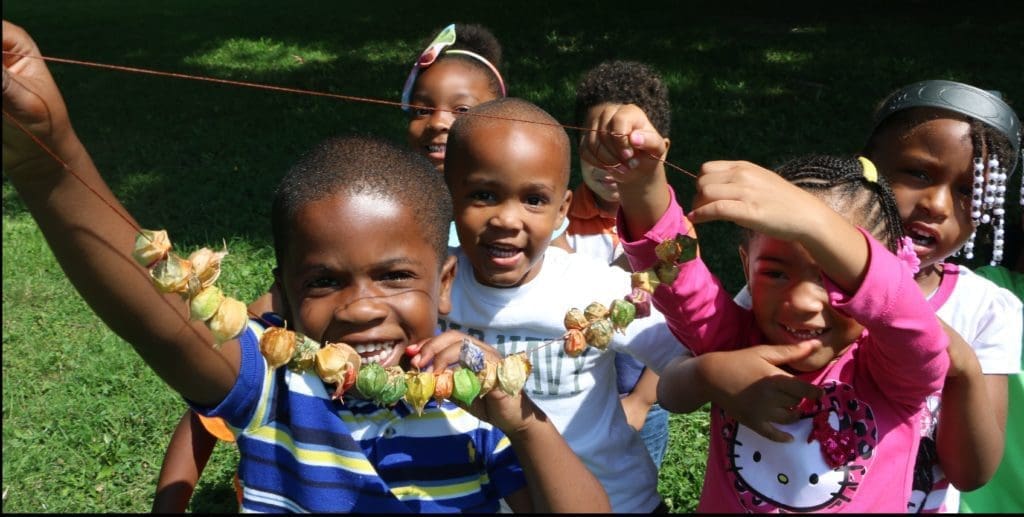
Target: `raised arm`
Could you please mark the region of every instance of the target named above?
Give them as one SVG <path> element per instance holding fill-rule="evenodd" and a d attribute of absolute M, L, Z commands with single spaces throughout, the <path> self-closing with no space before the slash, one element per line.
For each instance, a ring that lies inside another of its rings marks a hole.
<path fill-rule="evenodd" d="M 176 295 L 162 295 L 152 286 L 148 272 L 131 257 L 138 225 L 108 188 L 70 124 L 64 102 L 43 60 L 4 54 L 3 81 L 3 164 L 5 173 L 41 229 L 62 269 L 88 304 L 113 331 L 130 343 L 156 373 L 182 395 L 204 406 L 217 404 L 229 392 L 237 375 L 239 358 L 236 344 L 226 344 L 221 354 L 211 348 L 214 339 L 203 323 L 189 324 L 187 305 Z M 3 51 L 39 57 L 40 52 L 26 31 L 4 20 L 3 25 Z M 39 143 L 53 151 L 57 157 L 50 156 Z"/>

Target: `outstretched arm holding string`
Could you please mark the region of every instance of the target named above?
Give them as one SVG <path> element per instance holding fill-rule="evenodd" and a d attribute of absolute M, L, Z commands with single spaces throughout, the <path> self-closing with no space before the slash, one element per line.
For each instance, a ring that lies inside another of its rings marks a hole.
<path fill-rule="evenodd" d="M 219 353 L 211 347 L 214 338 L 200 321 L 190 325 L 187 305 L 175 294 L 162 294 L 153 288 L 148 272 L 131 257 L 139 226 L 109 189 L 72 128 L 61 94 L 43 61 L 13 54 L 39 56 L 39 49 L 23 29 L 4 20 L 3 25 L 3 169 L 37 223 L 64 272 L 96 314 L 118 335 L 130 343 L 153 370 L 176 391 L 199 404 L 212 406 L 221 401 L 233 386 L 240 365 L 237 342 L 227 342 Z"/>

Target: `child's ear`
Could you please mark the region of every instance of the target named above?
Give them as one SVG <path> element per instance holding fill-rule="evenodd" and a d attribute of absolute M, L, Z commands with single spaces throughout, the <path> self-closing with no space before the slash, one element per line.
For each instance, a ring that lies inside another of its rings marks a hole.
<path fill-rule="evenodd" d="M 451 300 L 451 290 L 457 270 L 457 260 L 455 256 L 448 256 L 440 272 L 440 290 L 438 298 L 438 312 L 442 315 L 446 315 L 450 313 L 452 307 Z"/>
<path fill-rule="evenodd" d="M 556 219 L 555 229 L 561 228 L 563 223 L 571 204 L 572 196 L 572 191 L 567 188 L 566 189 L 562 202 L 562 203 L 559 207 L 558 212 L 558 216 Z"/>
<path fill-rule="evenodd" d="M 742 266 L 742 270 L 745 278 L 745 282 L 749 285 L 750 281 L 748 269 L 748 263 L 749 257 L 745 246 L 743 245 L 738 246 L 738 250 L 741 260 Z"/>
<path fill-rule="evenodd" d="M 671 145 L 671 139 L 667 137 L 663 137 L 666 148 L 666 157 Z"/>

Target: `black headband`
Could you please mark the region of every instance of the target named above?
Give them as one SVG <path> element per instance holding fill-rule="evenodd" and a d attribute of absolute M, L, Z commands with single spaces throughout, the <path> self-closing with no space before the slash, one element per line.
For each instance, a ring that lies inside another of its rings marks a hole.
<path fill-rule="evenodd" d="M 1013 171 L 1020 152 L 1021 138 L 1021 123 L 1013 109 L 1003 101 L 999 92 L 991 92 L 962 83 L 944 80 L 928 80 L 906 86 L 890 95 L 875 114 L 875 128 L 895 112 L 916 107 L 931 107 L 944 109 L 972 117 L 992 127 L 1008 138 L 1012 148 L 1012 166 L 1006 170 Z"/>

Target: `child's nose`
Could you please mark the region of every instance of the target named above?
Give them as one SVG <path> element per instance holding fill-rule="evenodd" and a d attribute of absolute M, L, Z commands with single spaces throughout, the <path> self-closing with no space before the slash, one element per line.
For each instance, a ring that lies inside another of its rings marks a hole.
<path fill-rule="evenodd" d="M 370 292 L 366 290 L 362 290 L 355 296 L 337 307 L 335 311 L 335 317 L 339 320 L 351 324 L 359 325 L 373 322 L 385 319 L 388 314 L 388 306 L 385 299 L 378 293 Z"/>
<path fill-rule="evenodd" d="M 827 304 L 827 292 L 819 282 L 803 281 L 792 288 L 789 294 L 788 305 L 794 309 L 806 313 L 817 313 L 823 311 Z"/>
<path fill-rule="evenodd" d="M 431 112 L 428 122 L 430 128 L 436 131 L 448 130 L 450 127 L 454 118 L 450 112 L 440 109 L 436 109 Z"/>
<path fill-rule="evenodd" d="M 921 205 L 931 217 L 940 218 L 944 218 L 948 217 L 952 208 L 953 200 L 952 195 L 948 188 L 941 186 L 935 186 L 926 192 L 921 201 Z"/>
<path fill-rule="evenodd" d="M 496 212 L 490 220 L 490 224 L 496 227 L 507 229 L 521 229 L 522 225 L 522 219 L 520 210 L 516 203 L 508 202 L 499 205 Z"/>

